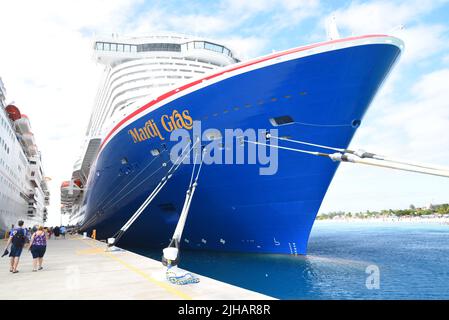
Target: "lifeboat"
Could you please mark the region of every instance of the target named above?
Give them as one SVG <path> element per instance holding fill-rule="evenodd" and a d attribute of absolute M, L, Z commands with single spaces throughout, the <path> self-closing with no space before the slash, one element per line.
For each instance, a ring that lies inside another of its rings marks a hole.
<path fill-rule="evenodd" d="M 61 189 L 65 188 L 70 186 L 70 181 L 63 181 L 61 185 Z"/>
<path fill-rule="evenodd" d="M 23 114 L 22 114 L 20 119 L 15 120 L 16 129 L 17 127 L 19 129 L 21 133 L 25 134 L 27 133 L 31 133 L 31 127 L 30 122 L 27 116 Z"/>
<path fill-rule="evenodd" d="M 14 105 L 8 105 L 5 109 L 8 114 L 9 118 L 13 121 L 15 121 L 22 118 L 20 117 L 22 116 L 19 109 Z"/>
<path fill-rule="evenodd" d="M 70 181 L 63 181 L 61 185 L 61 201 L 64 203 L 70 203 L 72 202 L 74 197 L 75 197 L 80 194 L 80 189 L 78 185 L 74 184 L 72 186 Z"/>
<path fill-rule="evenodd" d="M 75 181 L 74 179 L 74 184 L 80 188 L 82 188 L 82 183 L 80 179 L 76 179 Z"/>

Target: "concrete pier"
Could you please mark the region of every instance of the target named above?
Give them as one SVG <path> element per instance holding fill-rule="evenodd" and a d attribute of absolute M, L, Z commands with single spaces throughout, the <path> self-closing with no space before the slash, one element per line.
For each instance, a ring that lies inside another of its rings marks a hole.
<path fill-rule="evenodd" d="M 125 250 L 106 252 L 106 244 L 92 239 L 84 239 L 80 236 L 67 236 L 67 239 L 49 240 L 42 271 L 32 272 L 32 257 L 27 248 L 23 250 L 19 266 L 19 273 L 13 274 L 9 272 L 9 257 L 0 258 L 0 299 L 12 300 L 23 299 L 138 299 L 144 300 L 161 299 L 235 299 L 242 300 L 251 299 L 264 300 L 273 298 L 199 275 L 201 281 L 197 284 L 179 285 L 173 285 L 165 279 L 165 269 L 160 262 Z M 6 242 L 0 241 L 2 254 Z"/>

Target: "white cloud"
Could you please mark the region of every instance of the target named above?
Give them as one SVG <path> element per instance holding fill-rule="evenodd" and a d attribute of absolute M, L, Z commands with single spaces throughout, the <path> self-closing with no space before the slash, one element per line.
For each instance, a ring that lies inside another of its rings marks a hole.
<path fill-rule="evenodd" d="M 417 61 L 421 61 L 429 58 L 447 50 L 449 47 L 448 40 L 445 36 L 445 34 L 448 30 L 447 26 L 439 25 L 419 25 L 394 32 L 393 34 L 403 40 L 405 44 L 405 49 L 403 56 L 404 63 L 413 63 Z"/>
<path fill-rule="evenodd" d="M 442 60 L 443 62 L 444 63 L 449 64 L 449 55 L 445 55 Z"/>
<path fill-rule="evenodd" d="M 218 39 L 221 43 L 225 43 L 235 54 L 235 56 L 242 60 L 249 59 L 261 54 L 265 50 L 262 50 L 266 47 L 268 40 L 261 37 L 239 37 L 233 36 L 235 37 L 227 37 Z"/>
<path fill-rule="evenodd" d="M 376 100 L 374 108 L 383 110 L 385 112 L 374 113 L 370 112 L 366 121 L 361 127 L 351 144 L 351 148 L 363 148 L 368 151 L 418 162 L 438 164 L 449 167 L 449 137 L 447 133 L 449 122 L 449 69 L 441 69 L 421 76 L 409 89 L 410 98 L 403 102 L 398 102 L 401 98 L 395 90 L 382 99 Z M 374 210 L 407 207 L 411 202 L 423 206 L 433 202 L 447 202 L 447 192 L 449 185 L 448 179 L 377 168 L 372 168 L 360 165 L 342 164 L 336 174 L 320 212 L 326 212 L 338 210 Z"/>
<path fill-rule="evenodd" d="M 77 156 L 90 113 L 101 70 L 92 61 L 92 39 L 82 32 L 93 27 L 98 30 L 110 28 L 113 30 L 123 22 L 133 1 L 22 1 L 18 0 L 3 4 L 0 13 L 0 39 L 2 39 L 2 50 L 0 50 L 0 71 L 7 90 L 9 100 L 14 100 L 22 111 L 29 116 L 38 146 L 42 153 L 45 174 L 53 178 L 50 184 L 51 204 L 49 211 L 50 223 L 59 223 L 58 215 L 60 206 L 59 187 L 62 180 L 69 178 L 73 164 Z"/>
<path fill-rule="evenodd" d="M 336 18 L 338 26 L 343 34 L 357 35 L 366 34 L 387 34 L 396 36 L 404 40 L 406 49 L 403 55 L 404 63 L 413 63 L 433 56 L 445 50 L 449 47 L 445 33 L 449 30 L 446 25 L 432 24 L 425 24 L 421 21 L 423 16 L 442 5 L 445 1 L 430 1 L 411 1 L 399 2 L 375 1 L 366 3 L 352 2 L 350 6 L 346 8 L 337 10 L 332 13 Z M 404 25 L 404 29 L 399 27 Z M 324 26 L 324 18 L 322 23 Z"/>
<path fill-rule="evenodd" d="M 417 83 L 411 88 L 412 95 L 412 99 L 406 102 L 398 104 L 395 109 L 395 114 L 382 118 L 382 125 L 386 128 L 390 127 L 397 128 L 401 128 L 406 139 L 409 143 L 406 145 L 402 145 L 402 152 L 412 156 L 421 158 L 431 161 L 449 163 L 449 149 L 443 147 L 449 145 L 449 135 L 441 134 L 447 130 L 449 122 L 449 104 L 448 100 L 449 86 L 449 69 L 442 69 L 425 75 L 421 77 Z"/>
<path fill-rule="evenodd" d="M 296 25 L 307 18 L 316 15 L 320 8 L 318 0 L 264 0 L 256 1 L 222 0 L 217 5 L 213 13 L 200 11 L 195 7 L 180 12 L 178 8 L 170 6 L 150 7 L 142 11 L 137 19 L 129 24 L 126 31 L 135 34 L 143 34 L 156 31 L 181 31 L 182 33 L 208 37 L 213 39 L 228 40 L 239 45 L 238 52 L 240 56 L 251 57 L 262 53 L 263 47 L 267 40 L 282 29 Z M 253 23 L 256 19 L 258 23 Z"/>

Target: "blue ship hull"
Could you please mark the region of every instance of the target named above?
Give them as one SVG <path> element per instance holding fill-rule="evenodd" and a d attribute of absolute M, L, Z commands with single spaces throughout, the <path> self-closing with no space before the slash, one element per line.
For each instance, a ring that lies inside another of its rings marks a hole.
<path fill-rule="evenodd" d="M 394 45 L 386 43 L 353 46 L 297 58 L 246 71 L 185 94 L 140 117 L 136 117 L 109 139 L 100 152 L 91 170 L 84 200 L 86 212 L 84 218 L 85 230 L 96 229 L 98 238 L 110 237 L 117 232 L 149 195 L 167 171 L 169 166 L 157 171 L 169 158 L 169 152 L 163 152 L 157 159 L 149 153 L 153 149 L 170 149 L 175 142 L 170 142 L 168 133 L 164 135 L 164 141 L 156 137 L 135 144 L 129 130 L 144 127 L 147 121 L 187 109 L 194 120 L 201 120 L 202 129 L 217 128 L 223 132 L 227 128 L 261 128 L 272 129 L 269 118 L 289 115 L 298 123 L 277 127 L 279 135 L 320 144 L 347 148 L 372 99 L 400 54 L 400 49 Z M 280 150 L 276 175 L 259 175 L 259 166 L 253 164 L 235 165 L 212 164 L 203 167 L 181 242 L 181 248 L 242 252 L 297 254 L 306 254 L 308 238 L 317 213 L 338 165 L 328 159 Z M 166 247 L 175 229 L 183 204 L 193 166 L 182 165 L 165 187 L 121 239 L 119 246 L 148 247 Z"/>

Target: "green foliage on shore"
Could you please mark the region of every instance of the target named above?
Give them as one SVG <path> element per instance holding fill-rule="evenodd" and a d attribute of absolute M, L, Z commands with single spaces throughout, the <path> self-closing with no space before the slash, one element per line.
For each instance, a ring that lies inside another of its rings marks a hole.
<path fill-rule="evenodd" d="M 340 218 L 357 218 L 361 219 L 374 218 L 411 217 L 417 217 L 434 215 L 438 216 L 445 215 L 449 215 L 449 204 L 445 204 L 435 205 L 431 205 L 427 208 L 417 208 L 413 205 L 410 205 L 408 209 L 399 209 L 395 210 L 389 209 L 390 210 L 372 211 L 368 210 L 364 212 L 355 212 L 357 213 L 340 211 L 321 214 L 317 216 L 318 220 L 334 219 L 335 217 Z"/>

